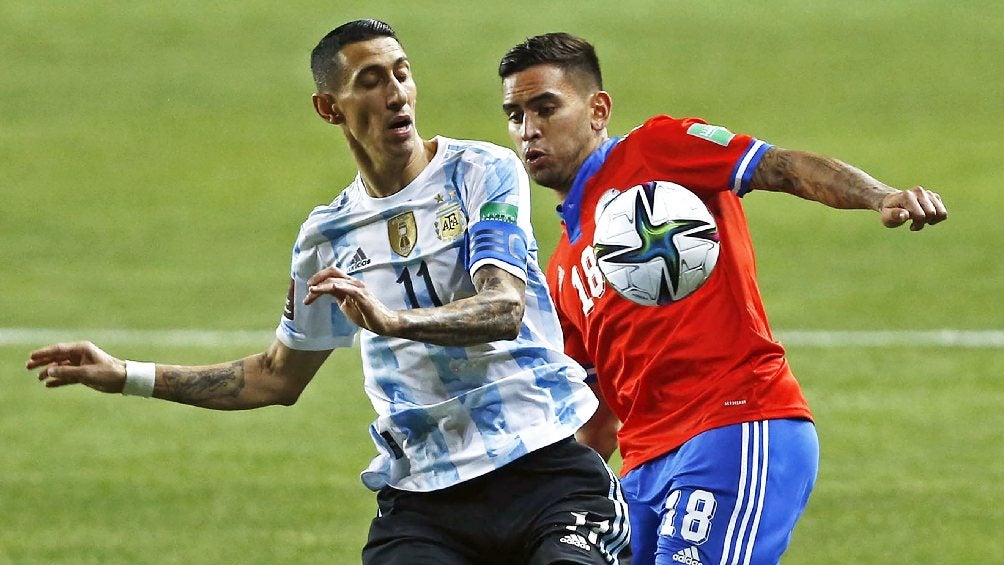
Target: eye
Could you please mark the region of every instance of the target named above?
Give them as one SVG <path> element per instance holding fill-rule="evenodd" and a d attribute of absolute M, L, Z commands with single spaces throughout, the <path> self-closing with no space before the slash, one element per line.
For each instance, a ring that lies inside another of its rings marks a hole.
<path fill-rule="evenodd" d="M 554 114 L 556 110 L 556 106 L 543 106 L 538 109 L 537 114 L 542 117 L 548 117 Z"/>
<path fill-rule="evenodd" d="M 512 111 L 507 114 L 508 121 L 511 123 L 516 124 L 522 123 L 524 117 L 523 112 L 519 111 Z"/>
<path fill-rule="evenodd" d="M 381 77 L 373 72 L 367 72 L 360 75 L 357 82 L 359 86 L 365 89 L 370 89 L 378 86 L 381 81 Z"/>

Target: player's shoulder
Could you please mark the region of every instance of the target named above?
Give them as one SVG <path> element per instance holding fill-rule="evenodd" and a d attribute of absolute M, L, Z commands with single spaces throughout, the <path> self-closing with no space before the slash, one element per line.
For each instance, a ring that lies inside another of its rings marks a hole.
<path fill-rule="evenodd" d="M 719 152 L 724 151 L 729 152 L 739 149 L 745 149 L 754 138 L 744 134 L 735 134 L 724 126 L 712 124 L 699 117 L 676 118 L 666 115 L 659 115 L 651 118 L 627 134 L 624 138 L 625 146 L 641 147 L 643 152 L 647 149 L 655 147 L 662 151 L 667 147 L 673 147 L 675 151 Z"/>
<path fill-rule="evenodd" d="M 307 216 L 306 221 L 315 221 L 319 218 L 327 215 L 338 214 L 350 209 L 358 203 L 361 190 L 361 184 L 357 175 L 357 179 L 340 191 L 336 197 L 329 203 L 315 206 Z"/>
<path fill-rule="evenodd" d="M 474 164 L 493 164 L 501 161 L 520 162 L 513 150 L 488 141 L 450 138 L 443 136 L 436 136 L 437 142 L 444 145 L 444 160 L 459 160 Z"/>
<path fill-rule="evenodd" d="M 358 177 L 355 181 L 346 187 L 329 203 L 313 207 L 301 224 L 300 233 L 300 238 L 308 237 L 321 231 L 330 231 L 334 225 L 348 221 L 353 212 L 360 204 L 359 196 L 362 190 Z"/>
<path fill-rule="evenodd" d="M 633 139 L 637 141 L 649 139 L 655 137 L 675 136 L 684 135 L 696 126 L 708 125 L 706 121 L 698 117 L 690 117 L 678 118 L 663 114 L 652 117 L 636 127 L 625 135 L 625 142 Z"/>

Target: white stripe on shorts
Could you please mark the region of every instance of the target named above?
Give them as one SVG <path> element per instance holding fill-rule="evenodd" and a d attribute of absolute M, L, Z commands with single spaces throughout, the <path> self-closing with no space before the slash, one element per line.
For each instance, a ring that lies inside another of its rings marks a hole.
<path fill-rule="evenodd" d="M 738 565 L 741 558 L 743 565 L 749 565 L 753 552 L 762 511 L 768 469 L 769 425 L 767 421 L 742 423 L 742 448 L 737 499 L 726 534 L 720 565 Z M 746 539 L 745 548 L 742 544 Z"/>
<path fill-rule="evenodd" d="M 612 565 L 620 565 L 621 561 L 619 555 L 630 542 L 630 527 L 628 519 L 627 504 L 624 498 L 620 482 L 614 473 L 602 458 L 597 454 L 607 471 L 611 482 L 608 496 L 614 507 L 615 519 L 606 532 L 594 542 L 597 547 L 608 563 Z"/>

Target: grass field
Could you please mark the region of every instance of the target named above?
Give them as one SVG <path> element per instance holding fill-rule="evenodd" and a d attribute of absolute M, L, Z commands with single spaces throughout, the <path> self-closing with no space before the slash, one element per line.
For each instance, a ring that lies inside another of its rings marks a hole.
<path fill-rule="evenodd" d="M 623 133 L 652 114 L 695 115 L 783 146 L 818 151 L 846 160 L 899 187 L 922 183 L 941 192 L 951 212 L 950 222 L 919 233 L 882 229 L 873 213 L 836 211 L 776 194 L 751 194 L 745 204 L 758 252 L 761 286 L 773 326 L 779 330 L 1004 330 L 1004 274 L 1000 154 L 1004 154 L 1004 4 L 986 1 L 665 2 L 626 0 L 616 5 L 565 1 L 500 3 L 473 8 L 461 1 L 370 2 L 118 3 L 13 0 L 0 4 L 0 239 L 0 328 L 50 328 L 74 338 L 102 329 L 260 331 L 265 346 L 285 300 L 290 248 L 300 222 L 313 205 L 329 201 L 355 172 L 340 134 L 312 115 L 307 54 L 320 35 L 347 19 L 374 15 L 395 24 L 414 65 L 419 91 L 419 131 L 507 143 L 495 67 L 505 49 L 528 35 L 560 29 L 584 35 L 597 45 L 614 103 L 613 133 Z M 0 343 L 0 563 L 356 563 L 375 504 L 356 476 L 373 452 L 365 430 L 372 413 L 362 392 L 357 350 L 337 351 L 296 406 L 228 414 L 74 389 L 44 391 L 22 367 L 28 351 L 43 342 Z M 789 356 L 817 416 L 822 452 L 820 480 L 784 563 L 1002 563 L 1004 554 L 1004 349 L 899 345 L 883 347 L 793 345 Z M 207 347 L 120 343 L 107 346 L 116 356 L 185 363 L 218 362 L 256 351 L 254 346 Z M 552 195 L 538 188 L 534 221 L 545 258 L 556 237 Z"/>

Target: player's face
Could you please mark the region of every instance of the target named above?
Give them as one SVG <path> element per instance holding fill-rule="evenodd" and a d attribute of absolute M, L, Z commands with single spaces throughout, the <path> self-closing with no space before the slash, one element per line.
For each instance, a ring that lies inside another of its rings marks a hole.
<path fill-rule="evenodd" d="M 415 125 L 415 110 L 417 91 L 406 54 L 396 40 L 387 36 L 347 45 L 339 52 L 341 72 L 332 98 L 334 114 L 350 143 L 358 145 L 371 159 L 379 160 L 381 156 L 405 155 L 421 149 L 422 144 Z"/>
<path fill-rule="evenodd" d="M 555 66 L 544 64 L 531 67 L 503 79 L 503 110 L 508 120 L 508 132 L 531 177 L 537 184 L 557 190 L 563 194 L 569 190 L 583 161 L 603 140 L 605 133 L 605 116 L 600 127 L 596 121 L 594 98 L 597 92 L 589 94 L 564 71 Z"/>

